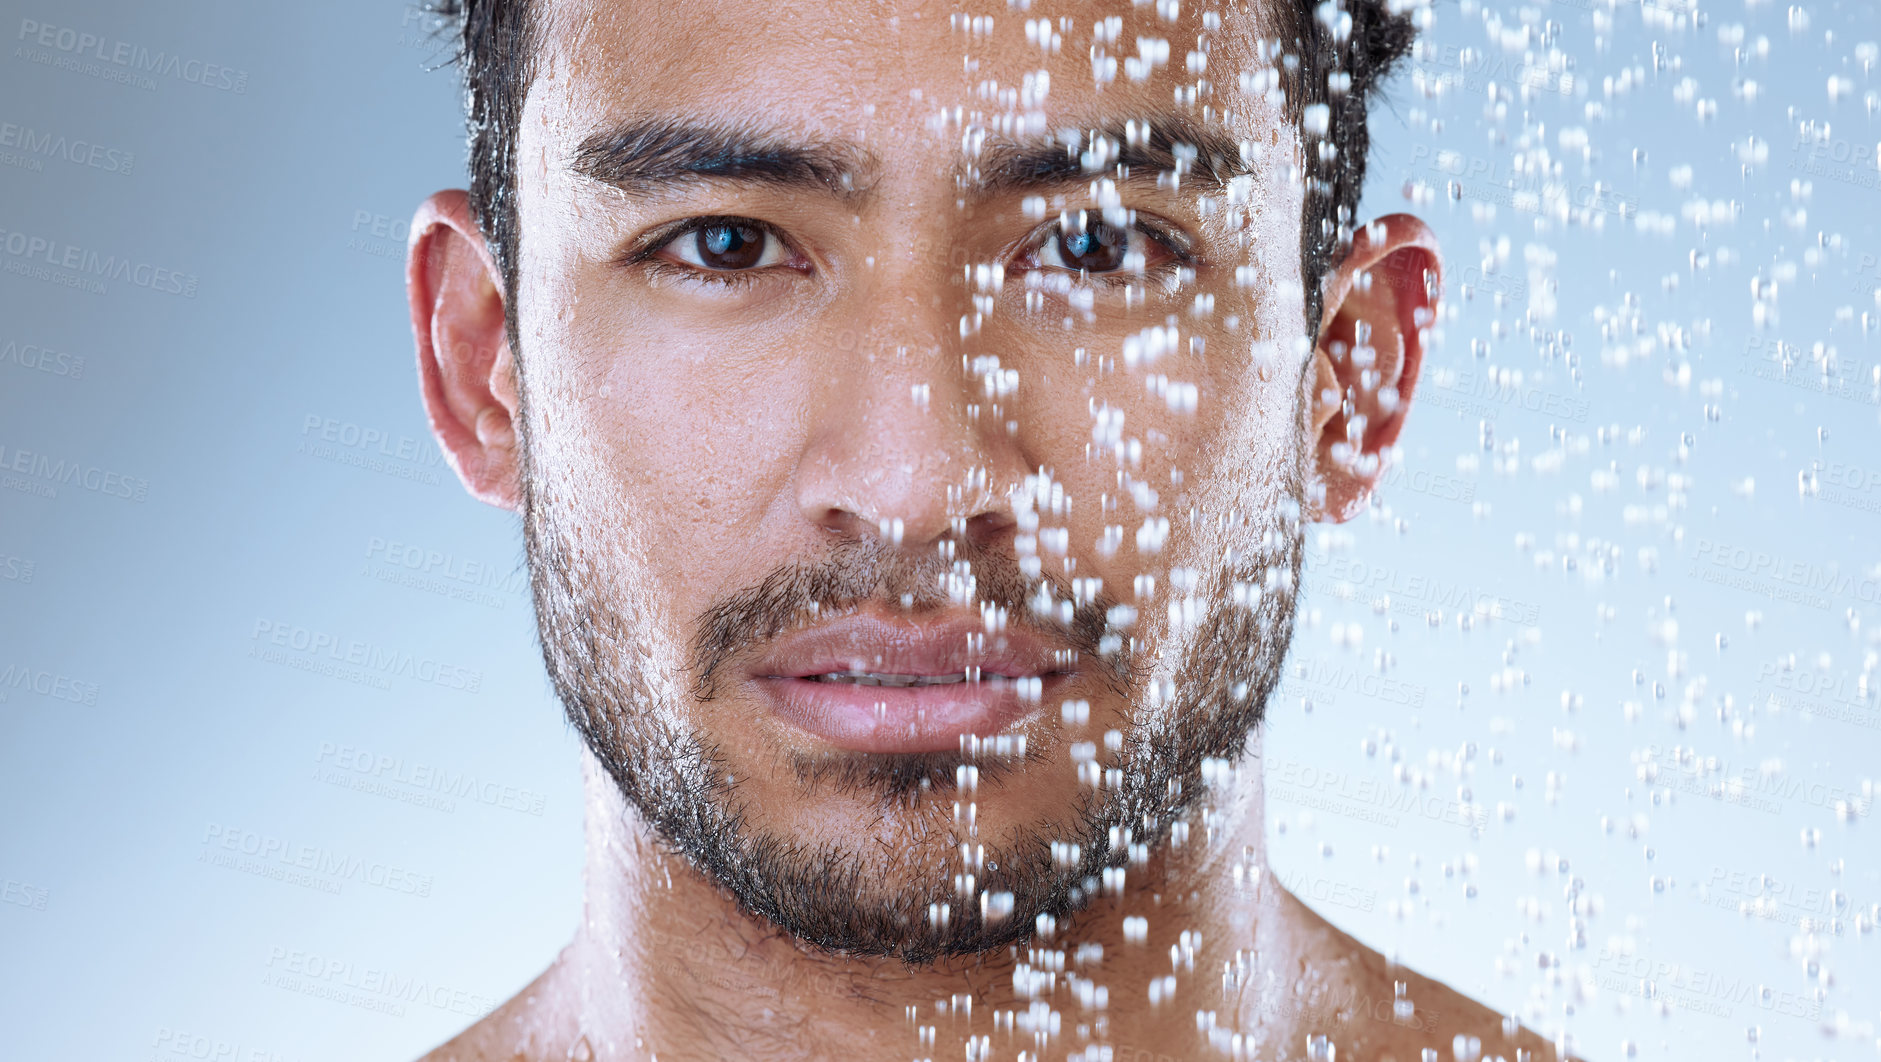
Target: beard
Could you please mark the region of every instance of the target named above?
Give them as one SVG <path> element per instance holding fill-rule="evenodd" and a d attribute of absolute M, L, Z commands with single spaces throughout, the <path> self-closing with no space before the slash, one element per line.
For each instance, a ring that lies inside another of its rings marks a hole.
<path fill-rule="evenodd" d="M 1076 607 L 1067 623 L 1028 607 L 1042 584 L 1057 602 L 1074 599 L 1066 580 L 1048 573 L 1027 577 L 1015 556 L 959 538 L 919 556 L 876 539 L 845 541 L 812 558 L 778 567 L 748 587 L 721 599 L 693 622 L 685 650 L 655 651 L 659 609 L 645 576 L 618 568 L 628 549 L 589 533 L 596 525 L 562 500 L 580 495 L 541 477 L 524 444 L 524 528 L 537 623 L 547 671 L 569 720 L 656 837 L 731 896 L 740 907 L 816 949 L 922 964 L 1018 944 L 1072 916 L 1098 894 L 1104 869 L 1124 866 L 1133 847 L 1159 848 L 1182 813 L 1202 794 L 1205 761 L 1239 758 L 1281 674 L 1292 627 L 1301 559 L 1299 467 L 1283 473 L 1282 502 L 1255 516 L 1218 521 L 1212 535 L 1194 534 L 1193 553 L 1227 559 L 1200 573 L 1162 635 L 1162 663 L 1149 667 L 1135 642 L 1106 626 L 1111 601 L 1101 595 Z M 757 821 L 719 743 L 686 721 L 690 705 L 713 702 L 731 665 L 786 631 L 870 602 L 896 605 L 914 617 L 948 608 L 1002 606 L 1011 623 L 1067 646 L 1124 709 L 1123 742 L 1105 786 L 1078 786 L 1055 815 L 1002 830 L 972 867 L 963 865 L 960 809 L 1063 746 L 1050 740 L 989 756 L 984 746 L 955 753 L 884 754 L 842 751 L 780 756 L 773 778 L 794 781 L 799 797 L 873 800 L 877 816 L 828 838 L 789 832 Z M 978 768 L 979 796 L 959 791 L 960 767 Z"/>

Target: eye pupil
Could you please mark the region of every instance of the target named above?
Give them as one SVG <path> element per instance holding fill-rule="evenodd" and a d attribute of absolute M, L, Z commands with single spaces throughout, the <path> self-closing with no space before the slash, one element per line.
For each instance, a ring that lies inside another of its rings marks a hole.
<path fill-rule="evenodd" d="M 766 233 L 761 229 L 748 225 L 724 224 L 699 229 L 697 236 L 697 247 L 701 261 L 711 268 L 728 270 L 747 269 L 760 262 L 765 249 Z"/>
<path fill-rule="evenodd" d="M 1128 249 L 1128 235 L 1125 231 L 1100 221 L 1089 222 L 1079 231 L 1064 233 L 1059 237 L 1062 258 L 1066 266 L 1083 271 L 1098 273 L 1114 271 L 1121 267 Z"/>

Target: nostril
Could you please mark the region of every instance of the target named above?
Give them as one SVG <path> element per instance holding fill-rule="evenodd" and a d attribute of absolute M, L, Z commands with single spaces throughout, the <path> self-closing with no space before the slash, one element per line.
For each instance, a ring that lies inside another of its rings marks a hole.
<path fill-rule="evenodd" d="M 854 513 L 837 506 L 830 506 L 821 509 L 814 518 L 815 524 L 824 530 L 833 534 L 845 536 L 857 536 L 862 522 Z"/>
<path fill-rule="evenodd" d="M 1014 527 L 1016 522 L 1010 514 L 996 511 L 978 513 L 965 521 L 965 534 L 976 541 L 985 542 L 1008 532 Z"/>

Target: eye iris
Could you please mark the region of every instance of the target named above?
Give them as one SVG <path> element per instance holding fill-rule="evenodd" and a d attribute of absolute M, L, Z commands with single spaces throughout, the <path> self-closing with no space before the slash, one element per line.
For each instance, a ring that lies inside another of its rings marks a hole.
<path fill-rule="evenodd" d="M 1127 233 L 1113 226 L 1101 222 L 1088 225 L 1084 230 L 1064 234 L 1060 239 L 1063 260 L 1068 267 L 1091 272 L 1109 272 L 1120 268 L 1128 248 Z"/>
<path fill-rule="evenodd" d="M 750 268 L 759 262 L 764 252 L 766 234 L 761 229 L 743 225 L 717 225 L 698 230 L 697 247 L 701 261 L 711 268 L 730 270 Z"/>

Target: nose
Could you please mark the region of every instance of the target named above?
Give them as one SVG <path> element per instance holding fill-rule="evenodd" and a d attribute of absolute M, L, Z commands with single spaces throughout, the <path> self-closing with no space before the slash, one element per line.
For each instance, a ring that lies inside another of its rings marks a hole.
<path fill-rule="evenodd" d="M 917 548 L 946 536 L 987 544 L 1010 532 L 1014 522 L 1009 493 L 1030 467 L 1017 432 L 1009 429 L 1010 415 L 989 396 L 980 376 L 970 376 L 953 297 L 933 298 L 933 291 L 953 292 L 939 276 L 926 289 L 902 298 L 870 300 L 878 307 L 891 302 L 896 311 L 875 316 L 851 343 L 836 342 L 797 473 L 798 500 L 803 516 L 819 528 L 849 538 L 876 537 L 896 547 Z"/>

